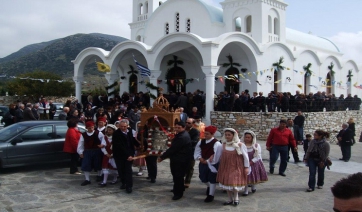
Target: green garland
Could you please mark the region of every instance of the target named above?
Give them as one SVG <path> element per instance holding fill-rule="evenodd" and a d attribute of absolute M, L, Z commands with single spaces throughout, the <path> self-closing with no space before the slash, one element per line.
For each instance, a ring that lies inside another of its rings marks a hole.
<path fill-rule="evenodd" d="M 161 88 L 156 86 L 149 82 L 148 82 L 144 85 L 146 85 L 146 87 L 153 90 L 157 90 L 157 93 L 159 93 L 160 89 L 163 89 Z M 150 97 L 150 98 L 154 99 L 158 98 L 156 96 L 149 92 L 148 94 Z"/>
<path fill-rule="evenodd" d="M 113 84 L 105 87 L 106 90 L 110 89 L 118 85 L 118 82 L 114 82 Z"/>
<path fill-rule="evenodd" d="M 151 89 L 154 90 L 158 90 L 161 88 L 159 87 L 158 87 L 149 82 L 147 82 L 146 85 L 146 87 Z"/>

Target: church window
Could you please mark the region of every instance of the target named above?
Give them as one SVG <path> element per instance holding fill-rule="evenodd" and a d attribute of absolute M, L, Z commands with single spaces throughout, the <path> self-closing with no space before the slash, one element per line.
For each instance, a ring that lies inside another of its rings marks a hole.
<path fill-rule="evenodd" d="M 235 26 L 235 31 L 237 32 L 241 32 L 241 18 L 239 17 L 238 16 L 235 20 L 235 24 L 234 22 Z"/>
<path fill-rule="evenodd" d="M 139 6 L 139 15 L 142 15 L 143 10 L 143 6 L 142 2 Z"/>
<path fill-rule="evenodd" d="M 276 18 L 274 18 L 274 33 L 275 35 L 279 35 L 280 29 L 279 20 Z"/>
<path fill-rule="evenodd" d="M 273 33 L 272 30 L 272 20 L 271 16 L 268 16 L 268 31 L 269 33 Z"/>
<path fill-rule="evenodd" d="M 166 23 L 165 26 L 165 33 L 166 35 L 169 34 L 169 23 Z"/>
<path fill-rule="evenodd" d="M 147 14 L 148 12 L 148 2 L 147 1 L 145 2 L 144 13 Z"/>
<path fill-rule="evenodd" d="M 139 35 L 136 37 L 136 41 L 141 41 L 141 36 Z"/>
<path fill-rule="evenodd" d="M 190 33 L 191 30 L 191 26 L 190 19 L 187 19 L 186 32 Z"/>
<path fill-rule="evenodd" d="M 252 30 L 252 17 L 251 16 L 247 16 L 246 21 L 246 33 L 250 33 Z"/>
<path fill-rule="evenodd" d="M 180 26 L 179 22 L 179 19 L 180 17 L 178 12 L 176 15 L 176 32 L 179 32 L 179 24 Z"/>
<path fill-rule="evenodd" d="M 162 3 L 162 2 L 160 0 L 159 5 L 160 7 Z"/>

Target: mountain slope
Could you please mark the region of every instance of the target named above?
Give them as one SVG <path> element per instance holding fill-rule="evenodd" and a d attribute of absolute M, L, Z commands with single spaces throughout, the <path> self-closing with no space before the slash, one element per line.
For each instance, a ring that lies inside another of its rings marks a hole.
<path fill-rule="evenodd" d="M 54 72 L 60 75 L 69 76 L 73 74 L 73 64 L 71 63 L 82 50 L 89 47 L 98 47 L 109 51 L 120 42 L 126 40 L 125 38 L 97 33 L 91 34 L 77 34 L 51 41 L 42 43 L 44 47 L 40 49 L 36 50 L 36 48 L 39 48 L 39 44 L 32 48 L 32 44 L 26 48 L 34 51 L 19 58 L 6 62 L 0 63 L 0 73 L 14 76 L 22 73 L 34 71 L 35 69 L 46 71 Z M 91 68 L 90 73 L 96 74 L 95 68 Z M 21 55 L 17 52 L 12 54 Z"/>

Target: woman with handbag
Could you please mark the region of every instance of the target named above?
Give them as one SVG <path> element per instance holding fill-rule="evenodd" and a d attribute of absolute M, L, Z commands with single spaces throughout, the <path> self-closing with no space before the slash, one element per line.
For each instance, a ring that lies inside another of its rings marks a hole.
<path fill-rule="evenodd" d="M 316 184 L 316 175 L 318 170 L 317 188 L 322 190 L 324 183 L 324 172 L 327 165 L 327 162 L 330 150 L 330 146 L 326 139 L 329 138 L 329 133 L 321 130 L 316 130 L 314 133 L 314 139 L 309 142 L 309 146 L 306 154 L 304 160 L 309 166 L 309 179 L 308 184 L 309 188 L 305 191 L 310 192 L 314 191 Z"/>

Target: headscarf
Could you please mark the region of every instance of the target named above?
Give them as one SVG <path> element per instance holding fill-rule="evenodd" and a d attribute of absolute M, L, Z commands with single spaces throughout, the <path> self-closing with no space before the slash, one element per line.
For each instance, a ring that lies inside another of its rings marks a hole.
<path fill-rule="evenodd" d="M 241 140 L 245 145 L 244 138 L 245 134 L 251 134 L 251 135 L 253 138 L 252 143 L 252 147 L 255 151 L 254 153 L 254 157 L 257 157 L 259 153 L 258 150 L 256 143 L 256 135 L 253 131 L 249 130 L 245 130 L 243 134 L 243 138 L 242 136 Z"/>
<path fill-rule="evenodd" d="M 242 155 L 242 152 L 239 145 L 238 146 L 238 142 L 240 142 L 240 140 L 238 136 L 238 134 L 236 130 L 232 128 L 225 128 L 224 130 L 224 134 L 221 140 L 223 144 L 227 144 L 225 145 L 234 147 L 237 152 L 238 155 Z M 234 132 L 234 135 L 232 141 L 227 141 L 225 137 L 225 132 L 228 131 Z"/>

